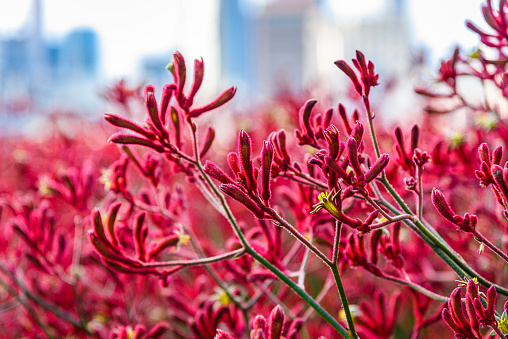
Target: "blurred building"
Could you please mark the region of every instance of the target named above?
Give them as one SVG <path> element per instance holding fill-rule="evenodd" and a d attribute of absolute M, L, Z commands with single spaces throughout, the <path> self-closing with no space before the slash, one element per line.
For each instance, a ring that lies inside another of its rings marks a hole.
<path fill-rule="evenodd" d="M 82 91 L 97 82 L 99 65 L 98 37 L 94 31 L 89 29 L 78 29 L 68 34 L 60 41 L 41 41 L 35 57 L 32 53 L 33 49 L 33 38 L 28 34 L 21 34 L 17 37 L 11 37 L 0 40 L 0 102 L 4 103 L 0 108 L 3 113 L 14 113 L 9 101 L 29 101 L 31 110 L 50 107 L 60 103 L 64 106 L 71 103 L 76 98 L 86 104 L 81 108 L 87 108 L 87 102 L 95 103 L 95 91 Z M 75 89 L 79 92 L 71 92 Z"/>
<path fill-rule="evenodd" d="M 169 72 L 166 68 L 170 60 L 171 54 L 169 53 L 158 55 L 151 55 L 144 57 L 141 61 L 141 73 L 142 79 L 144 83 L 153 85 L 154 87 L 158 89 L 162 88 L 165 84 L 172 81 L 172 77 Z"/>
<path fill-rule="evenodd" d="M 99 64 L 99 40 L 97 34 L 92 29 L 86 28 L 75 29 L 59 40 L 50 41 L 43 39 L 42 18 L 42 7 L 41 0 L 33 0 L 32 11 L 24 27 L 14 36 L 0 37 L 0 113 L 9 115 L 22 113 L 27 114 L 53 108 L 78 108 L 86 111 L 97 103 L 96 92 L 93 87 L 97 84 Z"/>
<path fill-rule="evenodd" d="M 67 76 L 74 77 L 89 77 L 93 78 L 96 76 L 98 69 L 98 36 L 92 29 L 86 28 L 80 28 L 72 31 L 65 37 L 61 45 L 61 59 L 57 66 L 64 68 Z"/>
<path fill-rule="evenodd" d="M 359 16 L 351 18 L 332 11 L 330 1 L 306 0 L 274 0 L 254 4 L 244 0 L 220 0 L 220 9 L 221 65 L 223 76 L 229 81 L 243 85 L 249 96 L 256 98 L 269 96 L 282 86 L 297 90 L 316 81 L 336 84 L 339 77 L 333 62 L 339 59 L 351 60 L 356 50 L 361 50 L 367 58 L 374 61 L 377 71 L 384 77 L 408 72 L 410 55 L 407 34 L 407 24 L 403 0 L 386 0 L 381 12 L 368 18 Z M 237 93 L 241 95 L 242 89 L 240 85 Z"/>

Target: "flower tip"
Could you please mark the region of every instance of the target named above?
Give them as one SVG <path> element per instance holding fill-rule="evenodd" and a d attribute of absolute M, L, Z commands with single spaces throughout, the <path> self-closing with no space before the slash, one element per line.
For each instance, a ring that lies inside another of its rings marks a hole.
<path fill-rule="evenodd" d="M 236 339 L 233 336 L 228 333 L 221 330 L 217 330 L 217 332 L 214 338 L 215 339 Z"/>
<path fill-rule="evenodd" d="M 254 318 L 253 323 L 253 329 L 257 330 L 262 329 L 260 330 L 264 330 L 266 325 L 266 320 L 262 315 L 258 315 Z"/>

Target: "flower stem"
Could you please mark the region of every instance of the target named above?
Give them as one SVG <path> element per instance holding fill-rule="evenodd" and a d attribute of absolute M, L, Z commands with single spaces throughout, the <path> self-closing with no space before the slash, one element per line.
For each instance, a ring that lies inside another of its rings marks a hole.
<path fill-rule="evenodd" d="M 341 280 L 337 265 L 333 265 L 330 267 L 333 274 L 337 287 L 342 303 L 343 308 L 345 313 L 347 322 L 349 327 L 348 331 L 351 337 L 357 339 L 358 337 L 356 333 L 351 313 L 344 288 Z"/>
<path fill-rule="evenodd" d="M 495 286 L 496 291 L 508 297 L 508 289 L 495 284 L 487 280 L 471 268 L 458 253 L 454 251 L 444 239 L 429 225 L 428 226 L 421 220 L 412 220 L 414 221 L 405 220 L 405 224 L 412 225 L 413 230 L 418 230 L 417 234 L 459 275 L 460 278 L 467 274 L 471 277 L 476 277 L 481 284 L 486 287 Z M 384 169 L 380 181 L 388 192 L 395 200 L 405 213 L 412 215 L 414 214 L 401 197 L 395 190 L 386 177 Z M 381 153 L 374 128 L 372 114 L 367 107 L 368 118 L 372 141 L 378 159 Z M 392 212 L 396 213 L 396 209 Z"/>
<path fill-rule="evenodd" d="M 473 235 L 482 243 L 483 243 L 499 256 L 508 263 L 508 256 L 503 252 L 496 246 L 491 242 L 482 234 L 478 231 L 474 230 Z"/>
<path fill-rule="evenodd" d="M 303 259 L 300 268 L 298 272 L 298 285 L 305 289 L 305 285 L 306 269 L 310 255 L 310 251 L 311 252 L 309 248 L 305 248 L 305 251 Z M 310 241 L 312 244 L 313 239 L 311 236 Z"/>
<path fill-rule="evenodd" d="M 209 176 L 205 173 L 202 165 L 199 159 L 199 153 L 197 150 L 197 141 L 195 132 L 190 125 L 196 158 L 193 162 L 216 196 L 218 201 L 222 207 L 229 222 L 235 234 L 244 248 L 246 253 L 270 271 L 294 291 L 305 301 L 328 323 L 340 334 L 345 338 L 349 339 L 350 337 L 347 330 L 332 316 L 303 289 L 294 282 L 281 271 L 262 256 L 251 247 L 237 223 L 235 218 L 230 209 L 223 195 L 214 184 Z M 319 249 L 317 253 L 321 253 Z M 326 261 L 330 261 L 325 257 Z"/>
<path fill-rule="evenodd" d="M 254 249 L 250 247 L 246 249 L 248 254 L 249 254 L 258 262 L 269 270 L 274 274 L 296 293 L 305 301 L 327 322 L 342 336 L 345 338 L 351 338 L 347 330 L 338 323 L 338 321 L 333 317 L 320 305 L 305 291 L 293 281 L 282 272 L 269 262 L 261 255 L 254 250 Z"/>
<path fill-rule="evenodd" d="M 490 326 L 496 333 L 499 337 L 501 339 L 507 339 L 506 337 L 499 328 L 497 324 L 493 324 L 495 325 Z"/>
<path fill-rule="evenodd" d="M 334 277 L 341 300 L 346 318 L 349 328 L 349 332 L 352 338 L 358 338 L 357 333 L 356 333 L 353 320 L 347 299 L 347 298 L 340 276 L 337 263 L 338 261 L 338 253 L 340 241 L 342 224 L 336 220 L 335 229 L 334 242 L 332 254 L 332 260 L 329 266 L 331 270 Z"/>
<path fill-rule="evenodd" d="M 192 260 L 177 260 L 162 262 L 154 262 L 144 263 L 143 267 L 151 268 L 158 267 L 183 266 L 189 266 L 202 265 L 209 264 L 228 259 L 233 259 L 238 258 L 245 254 L 245 248 L 241 248 L 234 251 L 228 252 L 218 255 L 210 257 L 205 257 Z"/>

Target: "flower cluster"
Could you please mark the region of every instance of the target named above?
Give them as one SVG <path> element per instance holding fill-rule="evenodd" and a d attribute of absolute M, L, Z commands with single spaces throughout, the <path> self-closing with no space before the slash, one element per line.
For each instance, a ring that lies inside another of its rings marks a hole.
<path fill-rule="evenodd" d="M 194 60 L 194 73 L 188 75 L 185 58 L 177 51 L 168 67 L 172 81 L 163 87 L 159 98 L 153 86 L 129 88 L 123 80 L 107 90 L 104 95 L 121 114 L 105 113 L 108 129 L 93 123 L 71 135 L 54 124 L 49 138 L 39 143 L 24 138 L 6 139 L 0 154 L 0 218 L 3 228 L 0 244 L 0 328 L 11 337 L 260 339 L 347 338 L 436 337 L 485 338 L 488 326 L 499 339 L 506 339 L 508 331 L 507 310 L 501 313 L 496 302 L 508 296 L 502 269 L 508 260 L 506 234 L 508 214 L 508 168 L 503 150 L 508 139 L 506 112 L 507 1 L 486 2 L 482 11 L 492 33 L 467 24 L 493 53 L 476 52 L 466 57 L 458 49 L 442 63 L 436 77 L 444 92 L 419 88 L 426 101 L 428 115 L 407 129 L 403 123 L 391 130 L 373 122 L 380 103 L 371 95 L 380 82 L 373 63 L 358 51 L 352 65 L 340 60 L 335 63 L 346 76 L 354 94 L 336 103 L 314 91 L 317 100 L 287 92 L 277 98 L 277 113 L 289 119 L 272 119 L 273 108 L 257 109 L 258 115 L 233 115 L 234 127 L 221 130 L 221 145 L 216 144 L 216 128 L 203 117 L 231 108 L 227 104 L 236 93 L 232 86 L 207 105 L 194 105 L 204 79 L 204 60 Z M 474 105 L 458 84 L 465 75 L 500 89 L 501 97 Z M 442 130 L 443 115 L 457 107 L 467 116 L 467 129 L 451 137 Z M 144 121 L 138 122 L 140 109 L 145 115 Z M 466 296 L 462 298 L 460 289 L 466 285 Z M 492 152 L 487 145 L 498 145 Z"/>

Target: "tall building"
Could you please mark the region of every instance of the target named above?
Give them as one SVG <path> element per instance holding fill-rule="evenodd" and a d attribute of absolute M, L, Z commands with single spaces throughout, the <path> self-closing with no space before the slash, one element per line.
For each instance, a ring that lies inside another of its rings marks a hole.
<path fill-rule="evenodd" d="M 249 29 L 252 25 L 251 17 L 246 12 L 239 0 L 220 0 L 219 17 L 220 52 L 221 54 L 221 71 L 224 82 L 228 83 L 241 84 L 251 76 L 249 66 L 250 62 L 249 45 L 251 41 Z"/>
<path fill-rule="evenodd" d="M 255 4 L 246 0 L 220 0 L 220 14 L 221 62 L 223 76 L 234 83 L 243 85 L 249 95 L 255 98 L 271 96 L 281 85 L 297 91 L 307 84 L 315 82 L 336 84 L 339 77 L 333 62 L 339 59 L 352 59 L 356 50 L 361 50 L 369 59 L 374 61 L 378 72 L 388 76 L 408 69 L 409 52 L 404 7 L 404 0 L 386 0 L 379 14 L 368 18 L 360 16 L 352 18 L 333 12 L 330 5 L 332 0 L 272 0 Z M 242 89 L 240 85 L 237 93 L 241 95 Z"/>
<path fill-rule="evenodd" d="M 254 21 L 252 40 L 254 45 L 252 53 L 253 57 L 252 66 L 257 72 L 253 84 L 256 91 L 263 95 L 274 93 L 281 86 L 287 86 L 294 91 L 301 88 L 303 84 L 303 75 L 306 65 L 305 52 L 307 41 L 306 33 L 308 14 L 312 12 L 313 2 L 308 0 L 296 0 L 292 1 L 278 1 L 266 4 Z"/>
<path fill-rule="evenodd" d="M 98 38 L 96 33 L 92 29 L 86 28 L 82 28 L 74 30 L 66 36 L 61 46 L 62 59 L 61 57 L 62 65 L 70 76 L 89 77 L 93 77 L 96 73 L 98 69 Z"/>
<path fill-rule="evenodd" d="M 382 75 L 390 75 L 398 72 L 402 70 L 407 70 L 409 66 L 410 54 L 408 39 L 407 24 L 402 0 L 388 0 L 379 14 L 368 18 L 359 18 L 359 20 L 345 20 L 339 21 L 338 26 L 342 33 L 343 41 L 344 58 L 349 59 L 353 57 L 356 50 L 362 51 L 369 59 L 374 61 L 377 71 Z"/>
<path fill-rule="evenodd" d="M 263 4 L 249 4 L 245 1 L 239 0 L 221 0 L 220 7 L 221 68 L 223 76 L 229 81 L 239 84 L 238 93 L 242 97 L 242 87 L 249 96 L 256 98 L 269 96 L 283 83 L 293 89 L 300 89 L 303 82 L 303 70 L 305 66 L 305 42 L 307 17 L 314 6 L 313 0 L 274 1 Z"/>

